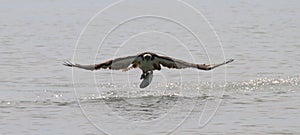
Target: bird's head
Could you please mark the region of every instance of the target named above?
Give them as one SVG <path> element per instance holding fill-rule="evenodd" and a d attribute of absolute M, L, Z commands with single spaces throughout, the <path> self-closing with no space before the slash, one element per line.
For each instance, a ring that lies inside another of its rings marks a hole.
<path fill-rule="evenodd" d="M 150 54 L 144 54 L 143 57 L 146 61 L 153 60 L 153 56 Z"/>

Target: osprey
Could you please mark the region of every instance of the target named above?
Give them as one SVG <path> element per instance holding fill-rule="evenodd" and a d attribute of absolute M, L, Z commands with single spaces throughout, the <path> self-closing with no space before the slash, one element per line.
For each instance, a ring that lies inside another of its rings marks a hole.
<path fill-rule="evenodd" d="M 63 65 L 71 67 L 75 67 L 79 68 L 93 71 L 94 70 L 103 69 L 120 70 L 127 71 L 134 68 L 138 68 L 142 70 L 142 74 L 140 78 L 141 79 L 143 79 L 142 83 L 140 84 L 140 88 L 144 88 L 148 86 L 151 82 L 153 75 L 153 71 L 156 70 L 161 70 L 161 66 L 169 68 L 179 69 L 190 68 L 194 68 L 202 70 L 210 70 L 220 66 L 223 65 L 230 63 L 235 60 L 231 59 L 219 64 L 198 64 L 192 63 L 177 59 L 166 56 L 159 55 L 151 52 L 145 52 L 140 54 L 133 56 L 122 57 L 110 60 L 107 61 L 99 64 L 88 65 L 74 64 L 69 61 L 65 61 Z"/>

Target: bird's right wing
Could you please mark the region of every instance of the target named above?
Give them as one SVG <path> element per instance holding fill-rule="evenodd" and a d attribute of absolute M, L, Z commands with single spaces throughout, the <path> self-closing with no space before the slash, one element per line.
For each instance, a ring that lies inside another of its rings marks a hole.
<path fill-rule="evenodd" d="M 76 64 L 75 62 L 75 64 L 67 60 L 66 60 L 63 65 L 71 67 L 75 67 L 88 70 L 95 70 L 95 65 L 86 65 Z"/>
<path fill-rule="evenodd" d="M 63 65 L 71 67 L 75 67 L 88 70 L 108 69 L 117 70 L 125 69 L 131 64 L 138 62 L 140 59 L 140 57 L 136 56 L 126 56 L 128 57 L 115 58 L 117 59 L 109 60 L 107 61 L 99 64 L 85 65 L 78 64 L 74 64 L 69 61 L 65 61 L 65 63 Z"/>

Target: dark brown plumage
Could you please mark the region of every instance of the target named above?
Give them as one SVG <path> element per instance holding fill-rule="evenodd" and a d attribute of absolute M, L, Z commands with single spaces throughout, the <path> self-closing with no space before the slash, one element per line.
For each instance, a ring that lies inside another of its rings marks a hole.
<path fill-rule="evenodd" d="M 92 65 L 88 65 L 74 64 L 68 61 L 65 61 L 64 65 L 67 66 L 80 68 L 88 70 L 96 70 L 103 69 L 120 70 L 127 71 L 133 68 L 140 68 L 143 72 L 142 76 L 141 74 L 141 79 L 143 79 L 147 77 L 150 72 L 152 74 L 154 70 L 161 70 L 161 66 L 169 68 L 179 69 L 190 68 L 194 68 L 202 70 L 210 70 L 223 65 L 230 63 L 234 61 L 233 59 L 230 59 L 222 63 L 216 64 L 198 64 L 192 63 L 177 59 L 166 56 L 159 55 L 151 52 L 145 52 L 140 54 L 133 56 L 122 57 L 106 61 L 106 62 L 101 63 Z"/>

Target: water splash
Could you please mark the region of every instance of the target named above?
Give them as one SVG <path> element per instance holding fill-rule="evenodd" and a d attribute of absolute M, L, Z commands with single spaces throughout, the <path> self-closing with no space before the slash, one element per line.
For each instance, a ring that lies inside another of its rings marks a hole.
<path fill-rule="evenodd" d="M 142 89 L 138 88 L 139 83 L 125 84 L 115 84 L 109 83 L 99 84 L 97 87 L 99 88 L 99 92 L 96 91 L 92 94 L 87 94 L 79 95 L 78 101 L 84 103 L 98 102 L 107 101 L 119 101 L 120 99 L 129 100 L 133 99 L 133 100 L 157 98 L 170 99 L 182 98 L 193 99 L 200 99 L 202 100 L 224 98 L 223 92 L 235 92 L 268 91 L 282 93 L 295 90 L 299 87 L 300 81 L 300 76 L 292 76 L 294 77 L 278 78 L 258 78 L 253 80 L 249 80 L 240 82 L 230 82 L 226 83 L 216 82 L 212 83 L 208 82 L 188 82 L 182 83 L 178 82 L 160 83 L 153 83 L 150 87 L 146 89 Z M 53 106 L 77 106 L 77 101 L 74 97 L 74 93 L 72 91 L 48 90 L 43 90 L 39 92 L 37 91 L 28 91 L 28 93 L 36 93 L 37 97 L 26 100 L 27 99 L 14 100 L 4 99 L 0 101 L 0 108 L 30 106 L 32 104 L 40 106 L 48 105 Z M 92 87 L 87 85 L 84 88 L 90 89 Z M 80 87 L 83 87 L 81 84 Z"/>

